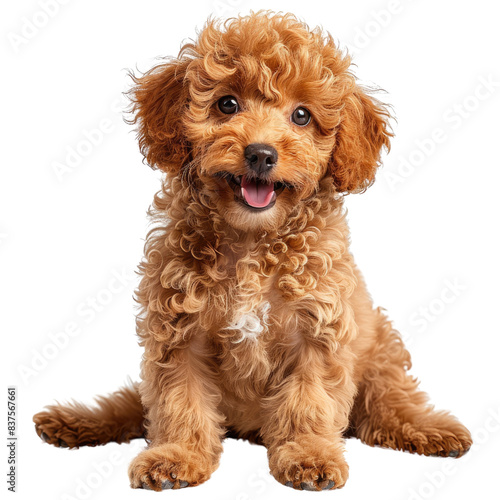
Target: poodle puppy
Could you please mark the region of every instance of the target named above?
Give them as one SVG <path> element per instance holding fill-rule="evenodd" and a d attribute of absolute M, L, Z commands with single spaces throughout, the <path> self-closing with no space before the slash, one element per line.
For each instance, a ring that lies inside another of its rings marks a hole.
<path fill-rule="evenodd" d="M 380 308 L 375 308 L 349 249 L 349 233 L 343 206 L 344 195 L 363 191 L 373 182 L 382 149 L 390 146 L 389 110 L 357 82 L 350 69 L 350 58 L 337 48 L 331 36 L 318 29 L 311 30 L 294 16 L 261 12 L 221 22 L 210 19 L 196 40 L 183 46 L 177 59 L 169 59 L 134 80 L 130 95 L 140 148 L 148 164 L 165 172 L 162 188 L 156 195 L 149 215 L 155 224 L 147 238 L 137 297 L 140 308 L 136 327 L 143 351 L 141 382 L 99 399 L 96 408 L 76 404 L 51 406 L 34 417 L 38 435 L 51 444 L 73 448 L 146 437 L 148 445 L 129 466 L 131 487 L 157 490 L 194 486 L 206 481 L 218 466 L 224 437 L 244 438 L 267 447 L 271 474 L 282 484 L 298 489 L 321 490 L 344 487 L 349 472 L 343 453 L 345 437 L 356 437 L 366 444 L 443 457 L 461 457 L 472 444 L 470 432 L 449 413 L 435 410 L 408 371 L 412 363 L 400 337 Z"/>

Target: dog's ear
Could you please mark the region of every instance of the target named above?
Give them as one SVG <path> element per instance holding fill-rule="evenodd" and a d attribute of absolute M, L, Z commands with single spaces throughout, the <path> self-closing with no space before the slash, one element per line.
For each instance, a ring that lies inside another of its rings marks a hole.
<path fill-rule="evenodd" d="M 190 150 L 183 128 L 183 119 L 188 100 L 188 91 L 184 81 L 189 60 L 176 60 L 156 66 L 140 77 L 132 76 L 135 86 L 127 93 L 132 103 L 129 111 L 134 115 L 128 122 L 137 125 L 137 134 L 140 149 L 146 161 L 151 168 L 158 168 L 166 172 L 176 172 L 188 161 Z"/>
<path fill-rule="evenodd" d="M 357 86 L 347 97 L 341 114 L 341 122 L 337 131 L 335 144 L 330 165 L 335 184 L 339 192 L 359 192 L 364 190 L 373 183 L 376 170 L 379 165 L 380 154 L 383 147 L 390 148 L 390 139 L 393 135 L 389 128 L 388 122 L 390 115 L 386 108 L 378 101 L 369 96 L 361 87 Z"/>

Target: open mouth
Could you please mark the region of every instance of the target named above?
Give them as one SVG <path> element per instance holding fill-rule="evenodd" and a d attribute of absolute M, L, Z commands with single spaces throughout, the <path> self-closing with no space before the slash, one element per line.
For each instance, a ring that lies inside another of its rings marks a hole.
<path fill-rule="evenodd" d="M 219 172 L 217 176 L 224 178 L 232 189 L 235 195 L 235 200 L 249 208 L 256 211 L 263 211 L 272 207 L 276 202 L 277 196 L 287 187 L 292 187 L 283 182 L 274 182 L 264 179 L 247 175 L 236 176 L 226 172 Z"/>

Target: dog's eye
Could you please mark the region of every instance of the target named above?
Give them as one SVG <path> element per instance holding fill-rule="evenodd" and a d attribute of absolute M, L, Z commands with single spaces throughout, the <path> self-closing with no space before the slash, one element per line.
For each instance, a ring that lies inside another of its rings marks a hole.
<path fill-rule="evenodd" d="M 218 102 L 218 106 L 221 112 L 225 114 L 232 114 L 236 113 L 239 109 L 238 101 L 237 101 L 235 97 L 229 95 L 221 98 Z"/>
<path fill-rule="evenodd" d="M 293 111 L 291 118 L 292 122 L 300 126 L 304 126 L 308 125 L 311 119 L 311 115 L 309 111 L 303 107 L 299 107 Z"/>

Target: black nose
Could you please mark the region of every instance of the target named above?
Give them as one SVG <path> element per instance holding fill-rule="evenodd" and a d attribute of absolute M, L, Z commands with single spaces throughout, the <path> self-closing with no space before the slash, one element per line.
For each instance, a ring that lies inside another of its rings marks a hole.
<path fill-rule="evenodd" d="M 275 148 L 266 144 L 255 143 L 247 146 L 244 154 L 250 168 L 258 174 L 263 174 L 275 167 L 278 159 L 278 154 Z"/>

